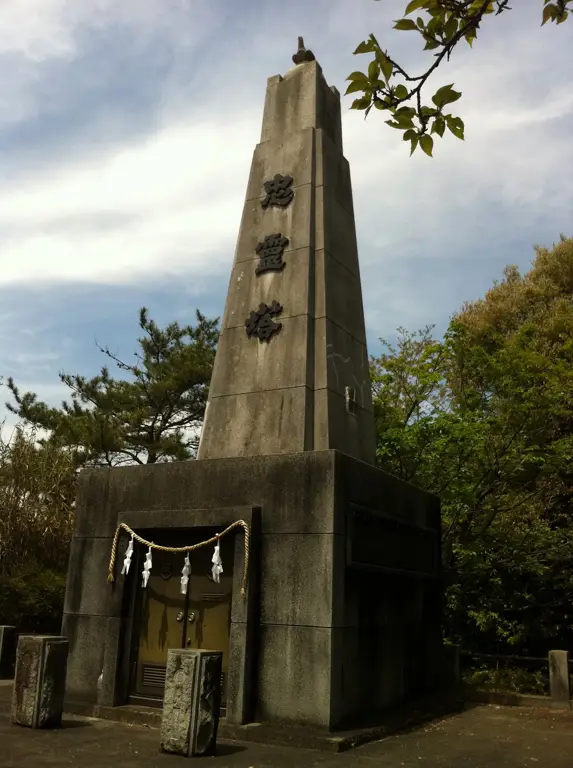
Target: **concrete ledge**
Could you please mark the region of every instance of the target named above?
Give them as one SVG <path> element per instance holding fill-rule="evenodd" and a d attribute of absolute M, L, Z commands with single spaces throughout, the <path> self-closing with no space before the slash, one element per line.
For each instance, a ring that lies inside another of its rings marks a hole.
<path fill-rule="evenodd" d="M 161 728 L 162 709 L 158 708 L 134 705 L 128 705 L 112 707 L 88 702 L 83 702 L 72 700 L 66 700 L 64 707 L 65 713 L 80 717 L 93 718 L 133 725 L 141 725 L 153 728 Z"/>
<path fill-rule="evenodd" d="M 358 747 L 369 742 L 380 740 L 400 732 L 413 729 L 431 721 L 460 712 L 464 709 L 464 699 L 456 693 L 438 699 L 421 701 L 405 709 L 379 715 L 378 719 L 372 717 L 373 723 L 370 727 L 334 732 L 327 732 L 301 726 L 284 726 L 267 723 L 252 723 L 245 725 L 235 725 L 227 722 L 225 718 L 220 719 L 218 735 L 221 740 L 247 742 L 339 753 Z M 94 704 L 66 701 L 65 711 L 70 714 L 113 721 L 134 725 L 143 725 L 159 729 L 161 725 L 162 709 L 132 705 L 109 707 Z"/>

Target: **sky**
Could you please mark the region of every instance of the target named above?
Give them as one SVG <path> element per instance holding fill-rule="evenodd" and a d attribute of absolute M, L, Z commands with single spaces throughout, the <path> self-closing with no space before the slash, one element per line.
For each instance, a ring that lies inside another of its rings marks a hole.
<path fill-rule="evenodd" d="M 145 304 L 156 322 L 193 322 L 197 308 L 210 317 L 222 315 L 253 149 L 258 143 L 267 77 L 288 71 L 299 34 L 318 59 L 328 83 L 345 92 L 345 77 L 366 59 L 352 52 L 372 31 L 397 61 L 413 71 L 426 68 L 418 35 L 391 30 L 405 5 L 405 0 L 242 0 L 5 0 L 0 15 L 0 377 L 12 376 L 20 388 L 56 406 L 68 393 L 57 377 L 60 371 L 94 376 L 105 361 L 95 341 L 128 360 L 136 348 L 138 309 Z M 439 336 L 461 303 L 482 296 L 510 263 L 528 270 L 537 244 L 550 247 L 562 234 L 573 235 L 573 87 L 571 81 L 573 23 L 540 26 L 542 0 L 514 3 L 514 10 L 487 20 L 474 47 L 456 50 L 450 63 L 437 72 L 427 99 L 442 84 L 452 83 L 465 95 L 454 107 L 466 123 L 466 142 L 448 136 L 437 142 L 433 160 L 418 152 L 410 159 L 406 146 L 376 110 L 367 118 L 349 109 L 353 96 L 343 98 L 343 145 L 351 167 L 369 352 L 380 353 L 380 337 L 393 339 L 397 327 L 414 330 L 433 323 Z M 0 418 L 15 423 L 4 407 L 10 392 L 0 389 Z"/>

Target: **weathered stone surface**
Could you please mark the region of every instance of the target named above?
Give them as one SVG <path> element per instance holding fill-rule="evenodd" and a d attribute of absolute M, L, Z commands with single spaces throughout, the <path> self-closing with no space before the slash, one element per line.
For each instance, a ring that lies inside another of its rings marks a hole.
<path fill-rule="evenodd" d="M 171 527 L 171 513 L 181 512 L 176 518 L 177 527 L 184 528 L 185 524 L 200 525 L 215 525 L 208 510 L 252 505 L 263 506 L 265 510 L 262 520 L 263 532 L 307 533 L 344 532 L 344 518 L 334 518 L 334 487 L 335 455 L 334 451 L 324 451 L 272 456 L 235 457 L 218 460 L 186 461 L 114 469 L 110 486 L 110 501 L 116 512 L 116 520 L 123 520 L 137 527 Z M 77 507 L 76 514 L 80 519 L 87 513 L 82 507 Z M 136 511 L 145 512 L 144 517 L 134 517 Z M 390 483 L 395 480 L 389 475 L 381 473 Z M 92 491 L 97 498 L 97 487 Z M 374 475 L 380 471 L 373 468 Z M 231 429 L 229 439 L 234 436 Z"/>
<path fill-rule="evenodd" d="M 347 413 L 345 396 L 327 388 L 314 391 L 314 405 L 316 417 L 314 427 L 314 443 L 317 451 L 329 446 L 342 453 L 358 459 L 369 465 L 375 452 L 375 432 L 371 410 L 366 410 L 357 405 L 354 414 Z"/>
<path fill-rule="evenodd" d="M 373 411 L 368 358 L 366 344 L 353 335 L 325 317 L 316 320 L 315 325 L 316 338 L 320 340 L 321 344 L 316 344 L 315 365 L 315 390 L 327 389 L 342 396 L 346 395 L 346 387 L 354 388 L 356 405 L 367 411 Z M 338 413 L 335 418 L 340 421 Z"/>
<path fill-rule="evenodd" d="M 195 677 L 197 673 L 198 659 L 197 654 L 176 650 L 169 650 L 168 656 L 163 707 L 161 733 L 161 749 L 167 752 L 184 755 L 188 755 L 190 750 L 191 724 L 191 718 L 193 707 L 193 695 L 195 691 Z"/>
<path fill-rule="evenodd" d="M 354 218 L 339 202 L 332 188 L 317 186 L 315 190 L 315 209 L 317 213 L 315 219 L 314 244 L 317 251 L 325 250 L 349 271 L 359 278 L 358 250 Z"/>
<path fill-rule="evenodd" d="M 12 723 L 33 728 L 54 728 L 61 726 L 66 675 L 68 651 L 68 642 L 66 638 L 46 636 L 20 636 L 18 644 L 12 706 Z"/>
<path fill-rule="evenodd" d="M 268 83 L 260 144 L 254 154 L 209 395 L 198 455 L 199 459 L 290 453 L 335 448 L 372 464 L 375 460 L 374 428 L 350 174 L 342 152 L 340 100 L 337 90 L 329 88 L 316 61 L 300 65 Z M 278 300 L 283 306 L 281 331 L 263 346 L 245 337 L 243 315 L 269 300 Z M 275 232 L 289 239 L 284 252 L 285 267 L 279 272 L 256 276 L 256 244 Z M 265 183 L 276 174 L 291 176 L 294 197 L 288 206 L 261 206 Z M 331 393 L 345 396 L 346 387 L 356 389 L 361 416 L 349 418 L 345 407 Z M 298 422 L 297 427 L 285 427 L 283 415 L 296 399 L 297 409 L 291 407 L 287 418 Z M 301 388 L 289 397 L 283 393 L 296 388 Z M 253 393 L 268 393 L 268 397 L 252 397 Z M 233 423 L 231 436 L 227 424 Z M 275 411 L 266 413 L 274 405 Z"/>
<path fill-rule="evenodd" d="M 554 650 L 549 652 L 550 693 L 552 701 L 553 708 L 569 708 L 571 692 L 570 687 L 569 658 L 568 651 L 560 650 Z"/>
<path fill-rule="evenodd" d="M 323 187 L 333 191 L 334 196 L 343 209 L 353 216 L 354 212 L 351 180 L 350 167 L 347 160 L 330 138 L 323 130 L 316 130 L 316 187 Z"/>
<path fill-rule="evenodd" d="M 271 304 L 279 296 L 284 309 L 277 319 L 281 321 L 288 318 L 307 314 L 312 278 L 312 252 L 309 247 L 295 250 L 285 250 L 283 259 L 285 266 L 280 272 L 269 272 L 257 275 L 255 271 L 259 263 L 258 257 L 240 262 L 233 267 L 231 282 L 234 290 L 230 293 L 222 326 L 224 328 L 242 327 L 242 333 L 245 334 L 245 321 L 251 311 L 261 303 Z"/>
<path fill-rule="evenodd" d="M 255 616 L 248 622 L 231 622 L 230 631 L 229 654 L 226 700 L 226 721 L 233 724 L 242 725 L 252 721 L 254 717 L 256 689 L 256 648 L 249 634 L 256 632 L 258 627 Z"/>
<path fill-rule="evenodd" d="M 350 644 L 347 651 L 341 639 L 331 649 L 332 681 L 329 697 L 310 698 L 304 713 L 304 722 L 333 722 L 359 707 L 368 689 L 368 702 L 392 702 L 408 687 L 394 670 L 394 661 L 401 653 L 399 643 L 389 643 L 388 621 L 412 623 L 410 634 L 420 646 L 411 653 L 420 656 L 420 678 L 436 664 L 429 654 L 431 635 L 439 642 L 439 611 L 415 611 L 414 598 L 400 593 L 400 601 L 388 602 L 387 597 L 397 592 L 396 583 L 376 581 L 371 575 L 351 574 L 344 568 L 344 547 L 332 548 L 332 561 L 327 561 L 323 544 L 335 536 L 344 541 L 348 503 L 386 512 L 418 525 L 440 528 L 439 500 L 359 460 L 334 451 L 309 451 L 296 454 L 210 460 L 118 468 L 109 477 L 109 502 L 118 517 L 138 530 L 223 525 L 247 516 L 249 503 L 261 506 L 262 584 L 262 606 L 257 606 L 256 623 L 262 614 L 269 623 L 261 636 L 261 657 L 269 662 L 255 694 L 265 700 L 267 716 L 280 718 L 282 709 L 271 702 L 276 695 L 293 711 L 300 699 L 300 680 L 278 686 L 272 672 L 284 662 L 287 629 L 272 626 L 272 621 L 299 624 L 304 635 L 306 622 L 314 623 L 320 632 L 338 628 L 337 636 Z M 105 665 L 104 685 L 113 681 L 113 663 L 106 664 L 108 623 L 106 617 L 67 615 L 62 633 L 70 637 L 69 696 L 96 700 L 97 679 Z M 375 673 L 385 696 L 375 699 L 374 687 L 355 690 L 351 681 L 355 660 L 366 658 L 367 637 L 356 635 L 365 609 L 375 620 L 381 634 L 380 647 L 389 658 L 390 670 Z M 235 681 L 229 668 L 229 696 L 238 698 L 227 703 L 237 721 L 244 722 L 251 682 L 246 676 L 248 632 L 237 624 L 249 621 L 241 604 L 234 609 L 229 662 L 240 667 Z M 317 678 L 325 672 L 319 664 L 305 667 L 308 686 L 321 690 L 324 682 Z M 288 641 L 293 647 L 293 659 L 306 653 L 304 642 L 295 643 L 295 625 Z M 300 562 L 295 580 L 290 573 L 296 560 Z M 419 599 L 434 605 L 431 593 Z M 76 514 L 80 519 L 86 512 L 79 507 Z M 233 583 L 234 594 L 239 594 L 240 585 Z M 292 675 L 299 674 L 293 660 Z M 316 579 L 316 568 L 320 568 L 321 580 Z M 91 500 L 86 509 L 91 510 L 96 502 Z M 408 672 L 408 681 L 418 673 Z M 275 642 L 277 632 L 284 639 Z M 366 609 L 361 605 L 368 596 Z M 128 583 L 118 577 L 118 584 Z"/>
<path fill-rule="evenodd" d="M 107 468 L 87 468 L 80 471 L 77 484 L 76 504 L 77 508 L 84 508 L 86 512 L 75 525 L 74 536 L 79 537 L 113 537 L 116 527 L 116 511 L 108 505 L 108 488 L 111 469 Z"/>
<path fill-rule="evenodd" d="M 271 207 L 264 211 L 258 198 L 245 203 L 235 254 L 235 264 L 252 259 L 258 242 L 266 235 L 279 232 L 289 238 L 289 250 L 297 250 L 313 246 L 314 231 L 312 214 L 313 210 L 314 188 L 311 184 L 294 187 L 294 198 L 291 204 L 285 208 Z M 262 196 L 263 183 L 266 179 L 261 178 L 261 194 Z M 285 169 L 283 173 L 289 172 Z"/>
<path fill-rule="evenodd" d="M 69 644 L 66 638 L 47 638 L 45 644 L 43 669 L 39 694 L 38 727 L 43 728 L 50 728 L 59 727 L 61 724 L 65 691 L 66 675 Z"/>
<path fill-rule="evenodd" d="M 198 680 L 200 684 L 199 696 L 195 701 L 196 706 L 192 720 L 192 746 L 191 755 L 210 755 L 215 753 L 217 733 L 220 715 L 221 691 L 222 654 L 218 652 L 202 652 L 200 656 L 200 662 Z"/>
<path fill-rule="evenodd" d="M 261 584 L 260 620 L 262 624 L 281 624 L 295 626 L 334 626 L 342 620 L 342 609 L 335 610 L 334 601 L 344 602 L 344 571 L 345 537 L 341 535 L 325 534 L 268 534 L 262 537 L 261 569 L 264 574 Z"/>
<path fill-rule="evenodd" d="M 315 250 L 315 266 L 317 275 L 324 275 L 324 280 L 316 280 L 315 311 L 315 319 L 327 318 L 365 345 L 366 339 L 364 320 L 362 309 L 362 292 L 359 278 L 329 253 L 322 250 Z"/>
<path fill-rule="evenodd" d="M 113 539 L 112 537 L 93 537 L 87 538 L 74 536 L 71 543 L 68 570 L 68 580 L 64 604 L 64 613 L 97 616 L 121 616 L 121 591 L 111 588 L 107 580 L 108 569 Z"/>
<path fill-rule="evenodd" d="M 423 525 L 439 530 L 440 512 L 440 501 L 437 497 L 364 462 L 357 461 L 352 457 L 338 451 L 335 455 L 335 474 L 340 485 L 338 487 L 346 501 L 372 509 L 390 512 L 394 515 L 415 525 Z"/>
<path fill-rule="evenodd" d="M 35 638 L 24 636 L 19 638 L 15 673 L 12 703 L 12 723 L 31 727 L 35 726 L 39 681 L 43 648 Z"/>
<path fill-rule="evenodd" d="M 269 141 L 278 144 L 283 143 L 286 137 L 312 127 L 324 130 L 342 153 L 342 140 L 340 96 L 337 90 L 328 87 L 319 64 L 315 61 L 291 69 L 283 76 L 275 76 L 268 79 L 261 135 L 261 143 Z"/>
<path fill-rule="evenodd" d="M 332 636 L 338 631 L 328 627 L 311 627 L 280 625 L 263 625 L 260 630 L 261 648 L 259 663 L 259 691 L 257 719 L 263 722 L 276 721 L 313 725 L 328 729 L 331 723 L 332 649 Z"/>
<path fill-rule="evenodd" d="M 311 61 L 268 81 L 261 141 L 254 155 L 197 461 L 116 468 L 96 482 L 94 473 L 82 479 L 76 537 L 110 537 L 121 520 L 142 531 L 213 525 L 215 509 L 261 508 L 260 554 L 252 553 L 249 601 L 239 605 L 237 577 L 233 582 L 227 699 L 229 719 L 240 724 L 254 717 L 332 728 L 382 706 L 391 707 L 434 683 L 440 667 L 440 589 L 438 567 L 425 584 L 379 572 L 385 567 L 364 557 L 347 569 L 347 521 L 352 504 L 440 532 L 439 501 L 375 468 L 376 447 L 349 166 L 342 154 L 340 95 L 327 86 L 319 66 Z M 97 565 L 97 544 L 77 545 L 69 585 L 80 566 L 80 546 L 93 564 L 86 568 L 86 583 L 66 601 L 72 656 L 68 678 L 70 692 L 95 699 L 98 678 L 103 668 L 100 701 L 124 702 L 112 685 L 113 671 L 127 666 L 132 628 L 133 591 L 118 589 L 112 600 L 92 597 L 88 583 L 94 584 L 103 564 Z M 180 653 L 172 690 L 166 697 L 164 748 L 183 754 L 208 751 L 214 742 L 216 689 L 205 690 L 202 705 L 190 686 L 202 678 L 201 669 Z M 281 331 L 266 344 L 246 335 L 244 322 L 250 312 L 275 300 L 282 304 Z M 256 275 L 256 244 L 277 233 L 286 238 L 283 271 Z M 262 205 L 265 183 L 277 174 L 293 177 L 289 206 Z M 127 619 L 125 632 L 117 618 L 118 638 L 108 642 L 106 616 L 113 618 L 114 609 Z M 348 408 L 349 389 L 356 395 Z"/>
<path fill-rule="evenodd" d="M 212 427 L 212 434 L 206 434 L 201 443 L 202 461 L 212 458 L 222 459 L 229 458 L 259 456 L 262 449 L 268 454 L 291 454 L 294 446 L 301 452 L 313 443 L 312 423 L 307 417 L 307 413 L 312 407 L 312 392 L 307 386 L 292 387 L 212 398 L 208 405 L 209 420 Z M 226 430 L 227 437 L 225 445 L 221 446 L 217 434 Z M 233 430 L 228 429 L 228 424 L 233 424 Z"/>
<path fill-rule="evenodd" d="M 247 188 L 246 200 L 259 201 L 262 194 L 262 181 L 272 178 L 279 167 L 293 177 L 293 188 L 295 192 L 298 187 L 309 185 L 313 182 L 316 131 L 311 127 L 289 135 L 282 143 L 267 141 L 259 144 L 254 152 Z"/>
<path fill-rule="evenodd" d="M 123 634 L 128 628 L 128 620 L 110 616 L 107 621 L 107 630 L 105 640 L 105 648 L 98 694 L 98 704 L 106 706 L 113 706 L 117 704 L 119 691 L 125 681 L 120 678 L 126 677 L 125 671 L 118 668 L 118 662 L 121 657 L 121 645 Z M 129 665 L 124 663 L 124 667 Z"/>
<path fill-rule="evenodd" d="M 161 751 L 188 756 L 197 755 L 211 755 L 215 753 L 218 725 L 220 716 L 222 653 L 217 651 L 186 649 L 169 649 L 168 656 L 161 731 Z"/>
<path fill-rule="evenodd" d="M 97 681 L 103 667 L 108 621 L 108 617 L 102 616 L 90 616 L 70 614 L 64 614 L 62 622 L 62 634 L 68 638 L 70 643 L 66 687 L 66 694 L 72 699 L 79 699 L 96 702 L 97 698 Z"/>
<path fill-rule="evenodd" d="M 15 635 L 15 627 L 10 625 L 0 625 L 0 679 L 11 679 L 14 672 L 15 658 L 16 654 Z"/>
<path fill-rule="evenodd" d="M 210 392 L 211 400 L 221 396 L 237 395 L 308 386 L 311 382 L 309 378 L 308 351 L 309 320 L 305 314 L 294 317 L 278 317 L 283 327 L 268 343 L 246 337 L 244 324 L 240 327 L 230 328 L 221 336 L 222 354 L 218 355 L 212 388 Z M 234 432 L 238 425 L 233 424 Z"/>

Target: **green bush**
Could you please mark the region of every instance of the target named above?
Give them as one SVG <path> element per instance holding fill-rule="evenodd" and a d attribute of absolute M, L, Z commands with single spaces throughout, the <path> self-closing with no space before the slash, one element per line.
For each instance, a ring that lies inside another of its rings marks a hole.
<path fill-rule="evenodd" d="M 490 667 L 484 664 L 477 667 L 473 667 L 464 671 L 463 676 L 465 682 L 471 686 L 480 690 L 516 693 L 534 695 L 548 695 L 549 691 L 548 669 L 531 670 L 515 667 L 502 667 L 498 668 Z"/>
<path fill-rule="evenodd" d="M 36 568 L 18 570 L 10 575 L 0 574 L 0 624 L 14 625 L 20 633 L 60 634 L 66 581 L 66 574 L 51 570 Z"/>

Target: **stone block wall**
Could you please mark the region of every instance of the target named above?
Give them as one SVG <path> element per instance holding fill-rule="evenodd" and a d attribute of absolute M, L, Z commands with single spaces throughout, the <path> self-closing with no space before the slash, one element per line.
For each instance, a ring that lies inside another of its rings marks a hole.
<path fill-rule="evenodd" d="M 350 503 L 391 513 L 411 522 L 439 528 L 439 505 L 436 499 L 364 463 L 334 450 L 262 457 L 206 460 L 82 472 L 63 633 L 70 637 L 69 694 L 95 699 L 98 675 L 107 663 L 111 676 L 119 653 L 108 650 L 118 641 L 109 622 L 129 624 L 129 602 L 122 590 L 127 581 L 120 576 L 114 590 L 107 582 L 107 550 L 117 523 L 124 520 L 142 528 L 214 524 L 209 510 L 221 509 L 260 508 L 259 561 L 260 593 L 242 616 L 232 615 L 230 661 L 250 668 L 253 676 L 228 694 L 238 700 L 245 697 L 255 702 L 241 704 L 238 722 L 250 708 L 250 719 L 305 723 L 334 728 L 358 716 L 364 707 L 389 705 L 402 699 L 412 687 L 419 687 L 441 644 L 438 585 L 399 584 L 386 576 L 357 574 L 346 568 L 346 511 Z M 379 658 L 375 665 L 367 661 L 377 649 Z M 247 642 L 247 635 L 254 627 L 257 637 Z M 243 657 L 248 644 L 251 659 Z M 253 695 L 244 693 L 250 684 Z"/>

